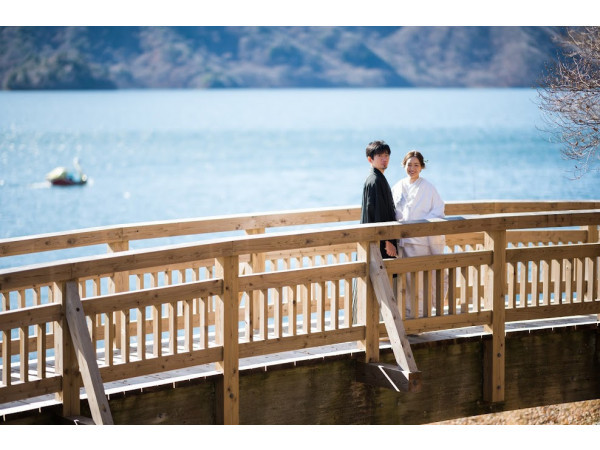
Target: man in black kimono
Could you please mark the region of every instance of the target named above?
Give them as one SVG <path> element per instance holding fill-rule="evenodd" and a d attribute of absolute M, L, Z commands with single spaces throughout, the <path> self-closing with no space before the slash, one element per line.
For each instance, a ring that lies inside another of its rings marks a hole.
<path fill-rule="evenodd" d="M 388 166 L 391 152 L 390 147 L 383 141 L 376 141 L 369 143 L 366 149 L 366 155 L 368 160 L 371 165 L 371 171 L 366 180 L 364 185 L 363 192 L 361 218 L 361 223 L 371 223 L 392 221 L 396 221 L 395 214 L 395 207 L 391 190 L 384 173 Z M 393 240 L 380 241 L 380 247 L 382 258 L 392 258 L 397 256 L 397 240 Z"/>

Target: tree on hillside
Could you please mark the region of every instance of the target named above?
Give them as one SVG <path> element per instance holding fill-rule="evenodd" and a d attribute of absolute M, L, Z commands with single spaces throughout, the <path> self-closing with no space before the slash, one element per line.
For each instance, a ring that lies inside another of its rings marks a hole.
<path fill-rule="evenodd" d="M 562 144 L 561 153 L 567 159 L 575 161 L 573 175 L 578 178 L 592 171 L 600 172 L 600 56 L 600 27 L 568 28 L 562 39 L 564 52 L 555 65 L 544 78 L 538 91 L 540 99 L 539 105 L 554 137 Z"/>

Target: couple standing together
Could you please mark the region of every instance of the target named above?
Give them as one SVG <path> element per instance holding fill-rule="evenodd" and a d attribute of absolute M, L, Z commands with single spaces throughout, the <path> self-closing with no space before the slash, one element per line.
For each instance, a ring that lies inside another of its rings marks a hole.
<path fill-rule="evenodd" d="M 383 173 L 388 167 L 391 151 L 389 145 L 382 141 L 373 141 L 366 148 L 367 159 L 371 165 L 371 170 L 364 184 L 362 202 L 361 223 L 371 223 L 395 221 L 401 222 L 444 217 L 444 203 L 434 186 L 428 181 L 420 176 L 421 171 L 425 168 L 425 162 L 421 153 L 414 150 L 407 153 L 404 158 L 402 164 L 408 176 L 398 181 L 391 189 Z M 382 258 L 409 257 L 444 253 L 445 236 L 425 236 L 427 237 L 406 238 L 381 241 L 380 247 Z M 409 276 L 408 283 L 408 292 L 412 291 L 412 281 Z M 418 309 L 422 316 L 422 303 Z"/>

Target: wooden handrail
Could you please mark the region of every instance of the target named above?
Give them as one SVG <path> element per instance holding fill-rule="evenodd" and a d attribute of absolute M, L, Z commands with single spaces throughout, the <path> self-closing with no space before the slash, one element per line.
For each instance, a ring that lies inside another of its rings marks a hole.
<path fill-rule="evenodd" d="M 42 234 L 14 238 L 0 239 L 0 257 L 11 256 L 80 247 L 158 238 L 259 229 L 357 221 L 360 217 L 360 206 L 354 205 L 344 207 L 322 208 L 266 213 L 233 215 L 120 225 Z M 446 202 L 446 215 L 511 213 L 549 211 L 591 209 L 600 208 L 600 201 L 474 201 L 470 202 Z"/>
<path fill-rule="evenodd" d="M 408 223 L 365 224 L 323 228 L 316 230 L 306 230 L 216 239 L 207 241 L 128 251 L 27 266 L 13 269 L 0 269 L 0 291 L 8 290 L 60 281 L 141 269 L 161 265 L 166 261 L 170 264 L 174 264 L 210 258 L 267 252 L 277 250 L 296 249 L 359 242 L 367 242 L 374 237 L 381 240 L 387 239 L 442 235 L 477 232 L 485 230 L 491 231 L 532 228 L 568 227 L 600 223 L 600 210 L 579 210 L 568 212 L 550 212 L 507 214 L 498 214 L 464 217 L 449 217 L 445 219 L 433 219 L 429 221 L 415 221 Z"/>

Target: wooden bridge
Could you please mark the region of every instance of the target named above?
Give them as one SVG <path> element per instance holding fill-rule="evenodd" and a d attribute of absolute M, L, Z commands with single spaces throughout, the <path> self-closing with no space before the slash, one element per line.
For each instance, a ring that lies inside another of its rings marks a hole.
<path fill-rule="evenodd" d="M 173 408 L 192 408 L 186 420 L 194 423 L 423 423 L 483 412 L 600 397 L 600 359 L 598 321 L 600 310 L 600 201 L 496 202 L 447 203 L 445 220 L 358 225 L 359 207 L 334 208 L 115 226 L 0 240 L 0 257 L 5 257 L 89 246 L 86 256 L 0 270 L 0 313 L 1 359 L 0 412 L 7 423 L 48 423 L 58 416 L 73 421 L 89 415 L 95 423 L 158 423 L 142 413 L 153 402 L 170 402 Z M 382 261 L 375 250 L 382 239 L 446 234 L 447 247 L 444 255 Z M 448 408 L 434 386 L 458 366 L 464 367 L 464 393 L 471 396 L 460 407 Z M 514 380 L 514 367 L 525 364 L 533 354 L 521 351 L 525 345 L 552 357 L 573 352 L 582 355 L 570 369 L 559 360 L 551 367 L 534 366 L 523 380 Z M 173 395 L 159 382 L 144 385 L 149 403 L 122 390 L 106 396 L 109 385 L 161 374 L 169 375 Z M 567 378 L 583 376 L 565 391 L 563 375 L 533 399 L 519 383 L 537 384 L 546 370 L 562 370 Z M 16 404 L 50 396 L 55 399 L 54 416 L 43 415 L 40 407 L 14 415 L 6 413 Z M 563 320 L 572 347 L 565 348 L 565 340 L 532 338 L 534 328 L 559 329 L 551 320 Z M 176 236 L 196 241 L 131 250 L 129 243 Z M 407 275 L 419 280 L 413 293 L 423 314 L 407 313 Z M 427 404 L 428 414 L 415 416 L 413 397 Z M 109 253 L 93 254 L 98 245 L 106 245 Z M 304 357 L 310 348 L 321 360 Z M 272 365 L 249 363 L 272 358 Z"/>

